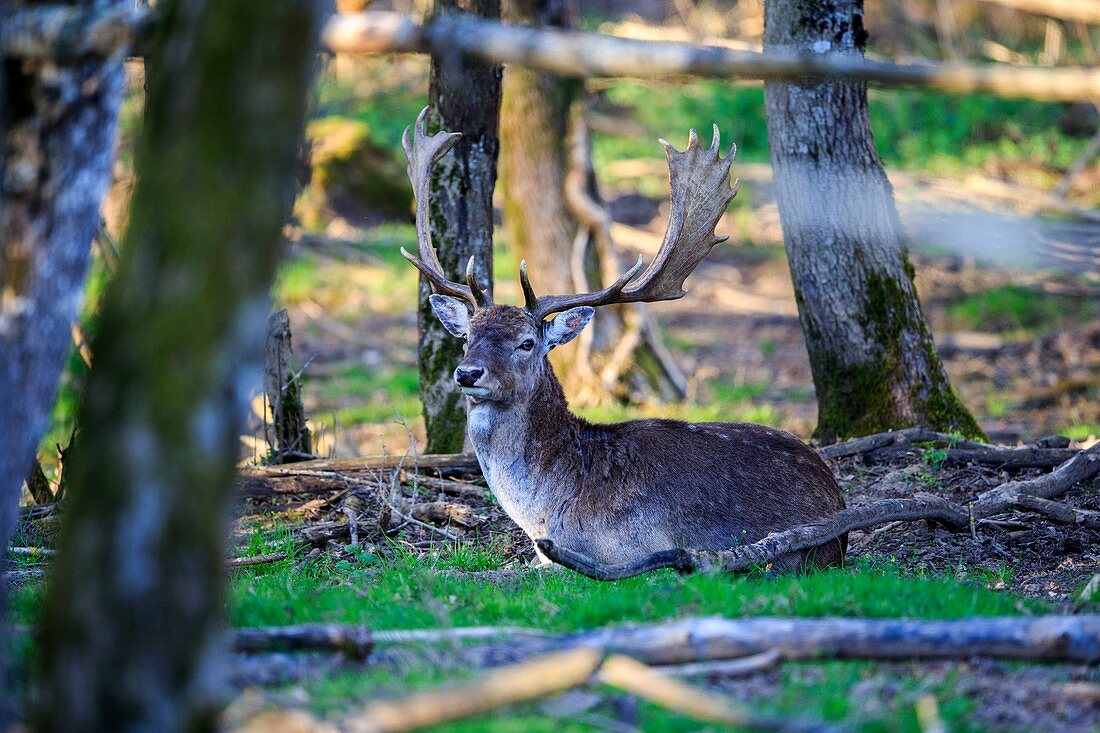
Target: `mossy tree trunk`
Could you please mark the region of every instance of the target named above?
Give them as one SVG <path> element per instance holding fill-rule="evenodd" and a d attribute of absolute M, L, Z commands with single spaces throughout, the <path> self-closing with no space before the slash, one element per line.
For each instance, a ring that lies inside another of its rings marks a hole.
<path fill-rule="evenodd" d="M 599 196 L 591 160 L 583 81 L 512 66 L 505 75 L 501 122 L 502 155 L 501 176 L 504 219 L 517 259 L 525 259 L 537 293 L 572 293 L 585 289 L 596 290 L 619 275 L 623 269 L 610 235 L 610 220 Z M 592 326 L 580 336 L 578 348 L 553 352 L 550 357 L 571 401 L 581 404 L 598 404 L 612 399 L 635 402 L 653 398 L 672 399 L 684 397 L 684 379 L 660 342 L 658 331 L 641 304 L 599 309 Z M 504 19 L 517 24 L 571 28 L 575 26 L 571 5 L 564 0 L 504 0 Z"/>
<path fill-rule="evenodd" d="M 266 317 L 282 227 L 290 208 L 297 147 L 303 128 L 316 31 L 314 0 L 179 0 L 157 3 L 161 19 L 153 45 L 157 61 L 148 82 L 147 115 L 137 153 L 137 185 L 122 260 L 104 299 L 81 421 L 87 427 L 78 438 L 70 470 L 70 506 L 48 594 L 42 638 L 43 681 L 36 723 L 38 730 L 213 730 L 224 691 L 219 675 L 227 505 L 247 398 L 242 388 L 260 376 Z"/>
<path fill-rule="evenodd" d="M 864 83 L 809 80 L 797 83 L 766 84 L 766 115 L 778 205 L 800 316 L 812 368 L 819 409 L 816 435 L 824 441 L 915 425 L 981 436 L 980 428 L 954 392 L 940 360 L 920 306 L 892 190 L 876 151 L 868 118 L 866 87 Z M 866 37 L 862 0 L 766 0 L 764 45 L 768 51 L 862 56 Z"/>
<path fill-rule="evenodd" d="M 0 76 L 0 137 L 3 147 L 3 165 L 0 174 L 0 566 L 16 520 L 22 484 L 30 472 L 40 439 L 45 432 L 65 359 L 71 347 L 70 327 L 79 310 L 102 198 L 110 182 L 118 112 L 123 86 L 122 58 L 102 59 L 89 58 L 72 63 L 6 59 Z M 0 659 L 0 721 L 12 697 L 5 693 L 4 663 Z M 0 4 L 0 13 L 15 9 L 29 10 L 47 3 L 25 2 Z M 0 618 L 2 622 L 4 589 L 0 587 Z"/>
<path fill-rule="evenodd" d="M 431 228 L 433 241 L 446 275 L 458 282 L 465 282 L 466 263 L 473 256 L 477 281 L 491 293 L 493 282 L 492 254 L 493 220 L 492 199 L 497 177 L 498 137 L 502 67 L 454 57 L 432 57 L 429 91 L 430 121 L 439 129 L 463 133 L 459 143 L 434 168 L 432 180 Z M 418 315 L 419 327 L 419 376 L 426 428 L 428 453 L 461 452 L 465 441 L 465 401 L 453 381 L 453 372 L 462 357 L 462 344 L 446 331 L 429 307 L 430 286 L 421 275 Z M 434 14 L 467 13 L 483 18 L 500 19 L 500 0 L 436 0 Z"/>

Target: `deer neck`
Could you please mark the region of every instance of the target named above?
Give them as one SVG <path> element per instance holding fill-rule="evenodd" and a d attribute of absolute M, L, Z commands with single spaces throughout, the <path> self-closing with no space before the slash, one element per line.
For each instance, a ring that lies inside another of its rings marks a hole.
<path fill-rule="evenodd" d="M 547 362 L 542 378 L 530 400 L 507 403 L 484 402 L 471 405 L 468 414 L 468 432 L 487 482 L 506 512 L 531 536 L 545 536 L 547 521 L 576 489 L 577 481 L 570 474 L 579 451 L 581 421 L 570 412 L 560 384 Z"/>

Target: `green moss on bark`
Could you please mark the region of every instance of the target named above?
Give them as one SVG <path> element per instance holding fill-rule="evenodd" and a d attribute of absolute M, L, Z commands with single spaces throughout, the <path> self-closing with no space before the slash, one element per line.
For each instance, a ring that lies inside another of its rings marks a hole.
<path fill-rule="evenodd" d="M 844 364 L 837 355 L 821 350 L 812 358 L 815 386 L 818 394 L 819 416 L 815 436 L 825 442 L 917 425 L 945 431 L 957 431 L 968 437 L 982 439 L 985 435 L 954 391 L 944 371 L 931 336 L 922 320 L 913 318 L 908 308 L 916 292 L 889 276 L 875 273 L 869 277 L 866 285 L 862 327 L 881 350 L 873 360 L 857 364 Z M 914 336 L 921 341 L 915 354 L 905 354 L 906 343 Z M 905 271 L 911 279 L 912 267 L 905 257 Z M 808 332 L 807 339 L 815 336 Z"/>

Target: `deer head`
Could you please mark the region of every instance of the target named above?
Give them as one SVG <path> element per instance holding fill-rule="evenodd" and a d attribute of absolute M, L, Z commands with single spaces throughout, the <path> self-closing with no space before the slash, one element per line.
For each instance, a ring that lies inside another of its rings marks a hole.
<path fill-rule="evenodd" d="M 550 367 L 546 357 L 549 351 L 574 339 L 589 322 L 596 307 L 618 303 L 649 302 L 678 299 L 684 295 L 683 282 L 713 247 L 729 238 L 713 233 L 717 222 L 736 193 L 737 185 L 730 186 L 730 169 L 736 148 L 724 159 L 719 155 L 719 131 L 715 124 L 710 148 L 700 148 L 695 130 L 690 131 L 688 147 L 681 153 L 662 138 L 669 165 L 672 207 L 664 240 L 652 262 L 644 270 L 642 257 L 607 288 L 591 293 L 536 296 L 530 283 L 525 262 L 520 263 L 520 280 L 525 299 L 523 308 L 494 304 L 473 278 L 473 257 L 467 265 L 465 284 L 449 280 L 443 272 L 431 240 L 428 207 L 431 168 L 455 143 L 461 135 L 449 132 L 428 135 L 424 129 L 425 109 L 416 120 L 415 131 L 407 128 L 402 142 L 409 161 L 408 172 L 417 204 L 416 219 L 419 257 L 402 250 L 402 255 L 418 268 L 432 286 L 430 301 L 433 311 L 451 334 L 465 341 L 465 357 L 453 373 L 460 390 L 476 403 L 487 401 L 507 403 L 529 397 Z"/>

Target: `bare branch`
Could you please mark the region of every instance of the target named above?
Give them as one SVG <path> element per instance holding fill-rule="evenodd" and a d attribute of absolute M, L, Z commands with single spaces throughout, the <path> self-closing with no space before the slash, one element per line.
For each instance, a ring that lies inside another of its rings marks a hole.
<path fill-rule="evenodd" d="M 521 65 L 567 76 L 592 77 L 661 78 L 692 76 L 728 79 L 798 80 L 809 77 L 842 78 L 871 82 L 884 86 L 919 86 L 957 93 L 987 92 L 1005 97 L 1070 101 L 1100 99 L 1100 73 L 1094 69 L 1018 67 L 1004 65 L 906 64 L 824 55 L 779 55 L 684 43 L 635 40 L 595 33 L 512 26 L 496 22 L 443 16 L 424 26 L 404 16 L 377 11 L 353 15 L 337 15 L 327 24 L 324 39 L 329 50 L 339 53 L 460 53 L 494 63 Z"/>

